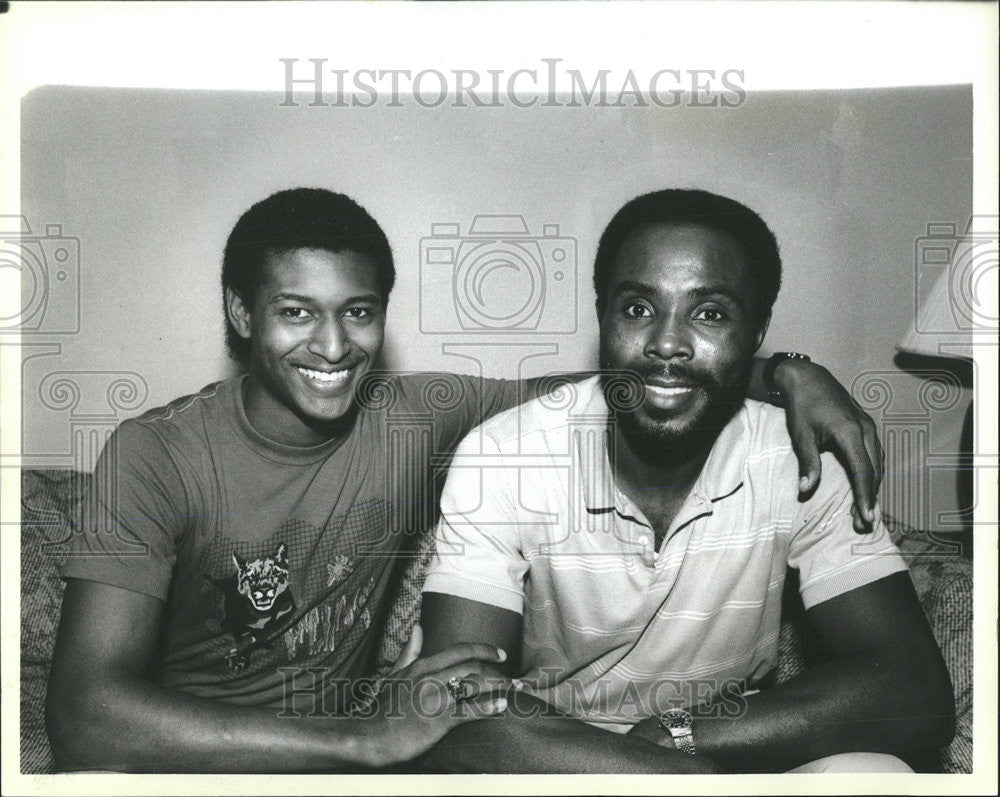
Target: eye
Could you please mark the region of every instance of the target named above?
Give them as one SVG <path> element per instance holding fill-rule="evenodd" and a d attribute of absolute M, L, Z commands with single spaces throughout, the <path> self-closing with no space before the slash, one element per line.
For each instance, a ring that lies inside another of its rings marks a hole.
<path fill-rule="evenodd" d="M 723 309 L 714 306 L 701 308 L 696 312 L 694 318 L 700 320 L 711 322 L 721 322 L 727 320 L 729 316 Z"/>
<path fill-rule="evenodd" d="M 299 321 L 306 320 L 312 315 L 305 308 L 299 307 L 288 307 L 280 309 L 279 314 L 284 318 L 294 321 Z"/>
<path fill-rule="evenodd" d="M 626 304 L 623 309 L 623 313 L 627 319 L 639 319 L 652 317 L 652 310 L 648 305 L 642 302 L 633 301 Z"/>
<path fill-rule="evenodd" d="M 345 318 L 362 321 L 367 321 L 374 317 L 375 313 L 371 308 L 359 306 L 348 308 L 344 313 Z"/>

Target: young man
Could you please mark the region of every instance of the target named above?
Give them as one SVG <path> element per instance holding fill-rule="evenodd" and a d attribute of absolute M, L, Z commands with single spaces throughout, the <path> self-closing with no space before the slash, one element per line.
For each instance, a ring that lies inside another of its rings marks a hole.
<path fill-rule="evenodd" d="M 602 236 L 595 265 L 602 375 L 499 415 L 464 440 L 455 456 L 442 497 L 436 554 L 424 585 L 422 621 L 428 652 L 462 641 L 498 645 L 513 654 L 504 669 L 526 682 L 503 718 L 467 726 L 438 745 L 427 760 L 433 767 L 463 771 L 638 772 L 851 771 L 910 771 L 892 754 L 944 744 L 950 738 L 953 708 L 949 676 L 913 591 L 905 565 L 880 522 L 862 544 L 850 528 L 851 491 L 842 469 L 828 460 L 822 484 L 802 502 L 793 495 L 797 469 L 782 410 L 746 399 L 752 357 L 764 338 L 780 282 L 780 261 L 774 235 L 757 215 L 735 201 L 700 191 L 668 190 L 636 198 L 619 211 Z M 782 588 L 788 565 L 798 569 L 802 599 L 830 660 L 777 687 L 749 695 L 776 667 Z M 637 378 L 630 396 L 618 376 L 624 372 Z"/>
<path fill-rule="evenodd" d="M 473 713 L 457 717 L 447 680 L 468 674 L 480 715 L 503 711 L 505 680 L 490 687 L 482 676 L 505 655 L 492 646 L 462 644 L 414 661 L 411 649 L 397 665 L 398 694 L 361 716 L 350 713 L 364 698 L 402 547 L 408 537 L 434 524 L 434 463 L 482 420 L 527 398 L 518 383 L 437 375 L 397 376 L 365 381 L 382 348 L 386 306 L 395 276 L 389 244 L 378 224 L 349 198 L 313 188 L 277 193 L 244 213 L 227 240 L 222 277 L 229 344 L 248 372 L 123 423 L 103 452 L 62 574 L 67 583 L 48 696 L 48 728 L 57 762 L 63 768 L 156 771 L 311 771 L 386 766 L 412 759 Z M 870 420 L 856 413 L 842 389 L 817 367 L 789 362 L 776 376 L 800 414 L 797 428 L 813 480 L 816 439 L 841 436 L 843 454 L 858 463 L 860 503 L 869 512 L 876 491 L 865 438 Z M 393 439 L 393 422 L 414 417 L 422 426 Z"/>

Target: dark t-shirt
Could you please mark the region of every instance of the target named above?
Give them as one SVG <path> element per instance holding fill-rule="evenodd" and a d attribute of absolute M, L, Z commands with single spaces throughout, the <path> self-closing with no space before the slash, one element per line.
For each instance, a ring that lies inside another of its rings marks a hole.
<path fill-rule="evenodd" d="M 483 419 L 521 401 L 523 384 L 443 374 L 388 376 L 371 383 L 348 436 L 312 448 L 294 448 L 265 439 L 250 426 L 243 407 L 240 377 L 219 383 L 121 424 L 104 449 L 79 516 L 61 576 L 105 583 L 147 594 L 166 601 L 160 683 L 203 697 L 246 705 L 289 706 L 288 696 L 311 711 L 322 693 L 322 710 L 333 713 L 348 707 L 344 686 L 372 672 L 373 655 L 398 563 L 417 534 L 429 529 L 437 515 L 437 491 L 456 443 Z"/>

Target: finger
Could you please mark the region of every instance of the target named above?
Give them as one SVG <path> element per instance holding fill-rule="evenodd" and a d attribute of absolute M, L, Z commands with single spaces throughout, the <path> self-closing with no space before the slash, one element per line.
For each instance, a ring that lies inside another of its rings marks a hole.
<path fill-rule="evenodd" d="M 814 489 L 820 478 L 822 468 L 819 450 L 814 436 L 810 433 L 792 436 L 792 444 L 799 463 L 799 472 L 800 476 L 798 487 L 800 494 L 807 493 Z"/>
<path fill-rule="evenodd" d="M 868 526 L 866 521 L 860 516 L 856 505 L 852 503 L 850 511 L 852 519 L 852 525 L 855 532 L 861 534 L 868 532 L 870 529 Z"/>
<path fill-rule="evenodd" d="M 443 670 L 428 674 L 425 678 L 433 678 L 445 683 L 455 679 L 474 679 L 476 683 L 493 691 L 504 692 L 520 683 L 500 670 L 494 665 L 478 661 L 469 661 Z M 477 688 L 473 694 L 478 694 L 481 689 Z"/>
<path fill-rule="evenodd" d="M 450 670 L 427 677 L 424 681 L 431 680 L 443 687 L 450 699 L 454 703 L 461 703 L 486 696 L 494 697 L 505 696 L 516 686 L 513 680 L 496 672 L 481 672 L 454 670 Z"/>
<path fill-rule="evenodd" d="M 434 655 L 418 660 L 415 664 L 420 666 L 422 672 L 440 671 L 460 664 L 480 661 L 497 664 L 505 662 L 507 657 L 504 651 L 496 647 L 480 643 L 460 643 L 448 647 Z"/>
<path fill-rule="evenodd" d="M 880 441 L 875 423 L 871 422 L 865 425 L 865 444 L 871 460 L 875 465 L 873 492 L 873 496 L 877 501 L 877 496 L 881 486 L 885 470 L 885 453 Z"/>
<path fill-rule="evenodd" d="M 501 696 L 491 696 L 483 695 L 462 703 L 462 708 L 448 712 L 447 716 L 452 727 L 486 717 L 504 714 L 508 706 L 508 698 Z"/>
<path fill-rule="evenodd" d="M 874 517 L 872 508 L 874 504 L 874 468 L 870 459 L 860 429 L 853 433 L 840 435 L 834 441 L 838 448 L 838 453 L 847 470 L 856 509 L 854 528 L 860 533 L 870 531 Z"/>
<path fill-rule="evenodd" d="M 398 657 L 390 673 L 392 675 L 409 666 L 418 658 L 422 648 L 423 639 L 421 626 L 417 623 L 413 628 L 411 635 Z"/>

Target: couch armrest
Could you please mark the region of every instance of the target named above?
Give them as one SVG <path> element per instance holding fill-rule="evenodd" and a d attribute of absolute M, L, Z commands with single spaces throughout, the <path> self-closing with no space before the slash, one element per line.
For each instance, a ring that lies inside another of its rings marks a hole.
<path fill-rule="evenodd" d="M 959 572 L 941 580 L 932 587 L 923 601 L 923 606 L 933 633 L 938 643 L 952 680 L 955 698 L 956 725 L 954 740 L 940 751 L 943 772 L 971 773 L 973 745 L 973 646 L 972 611 L 973 587 L 971 574 Z"/>

